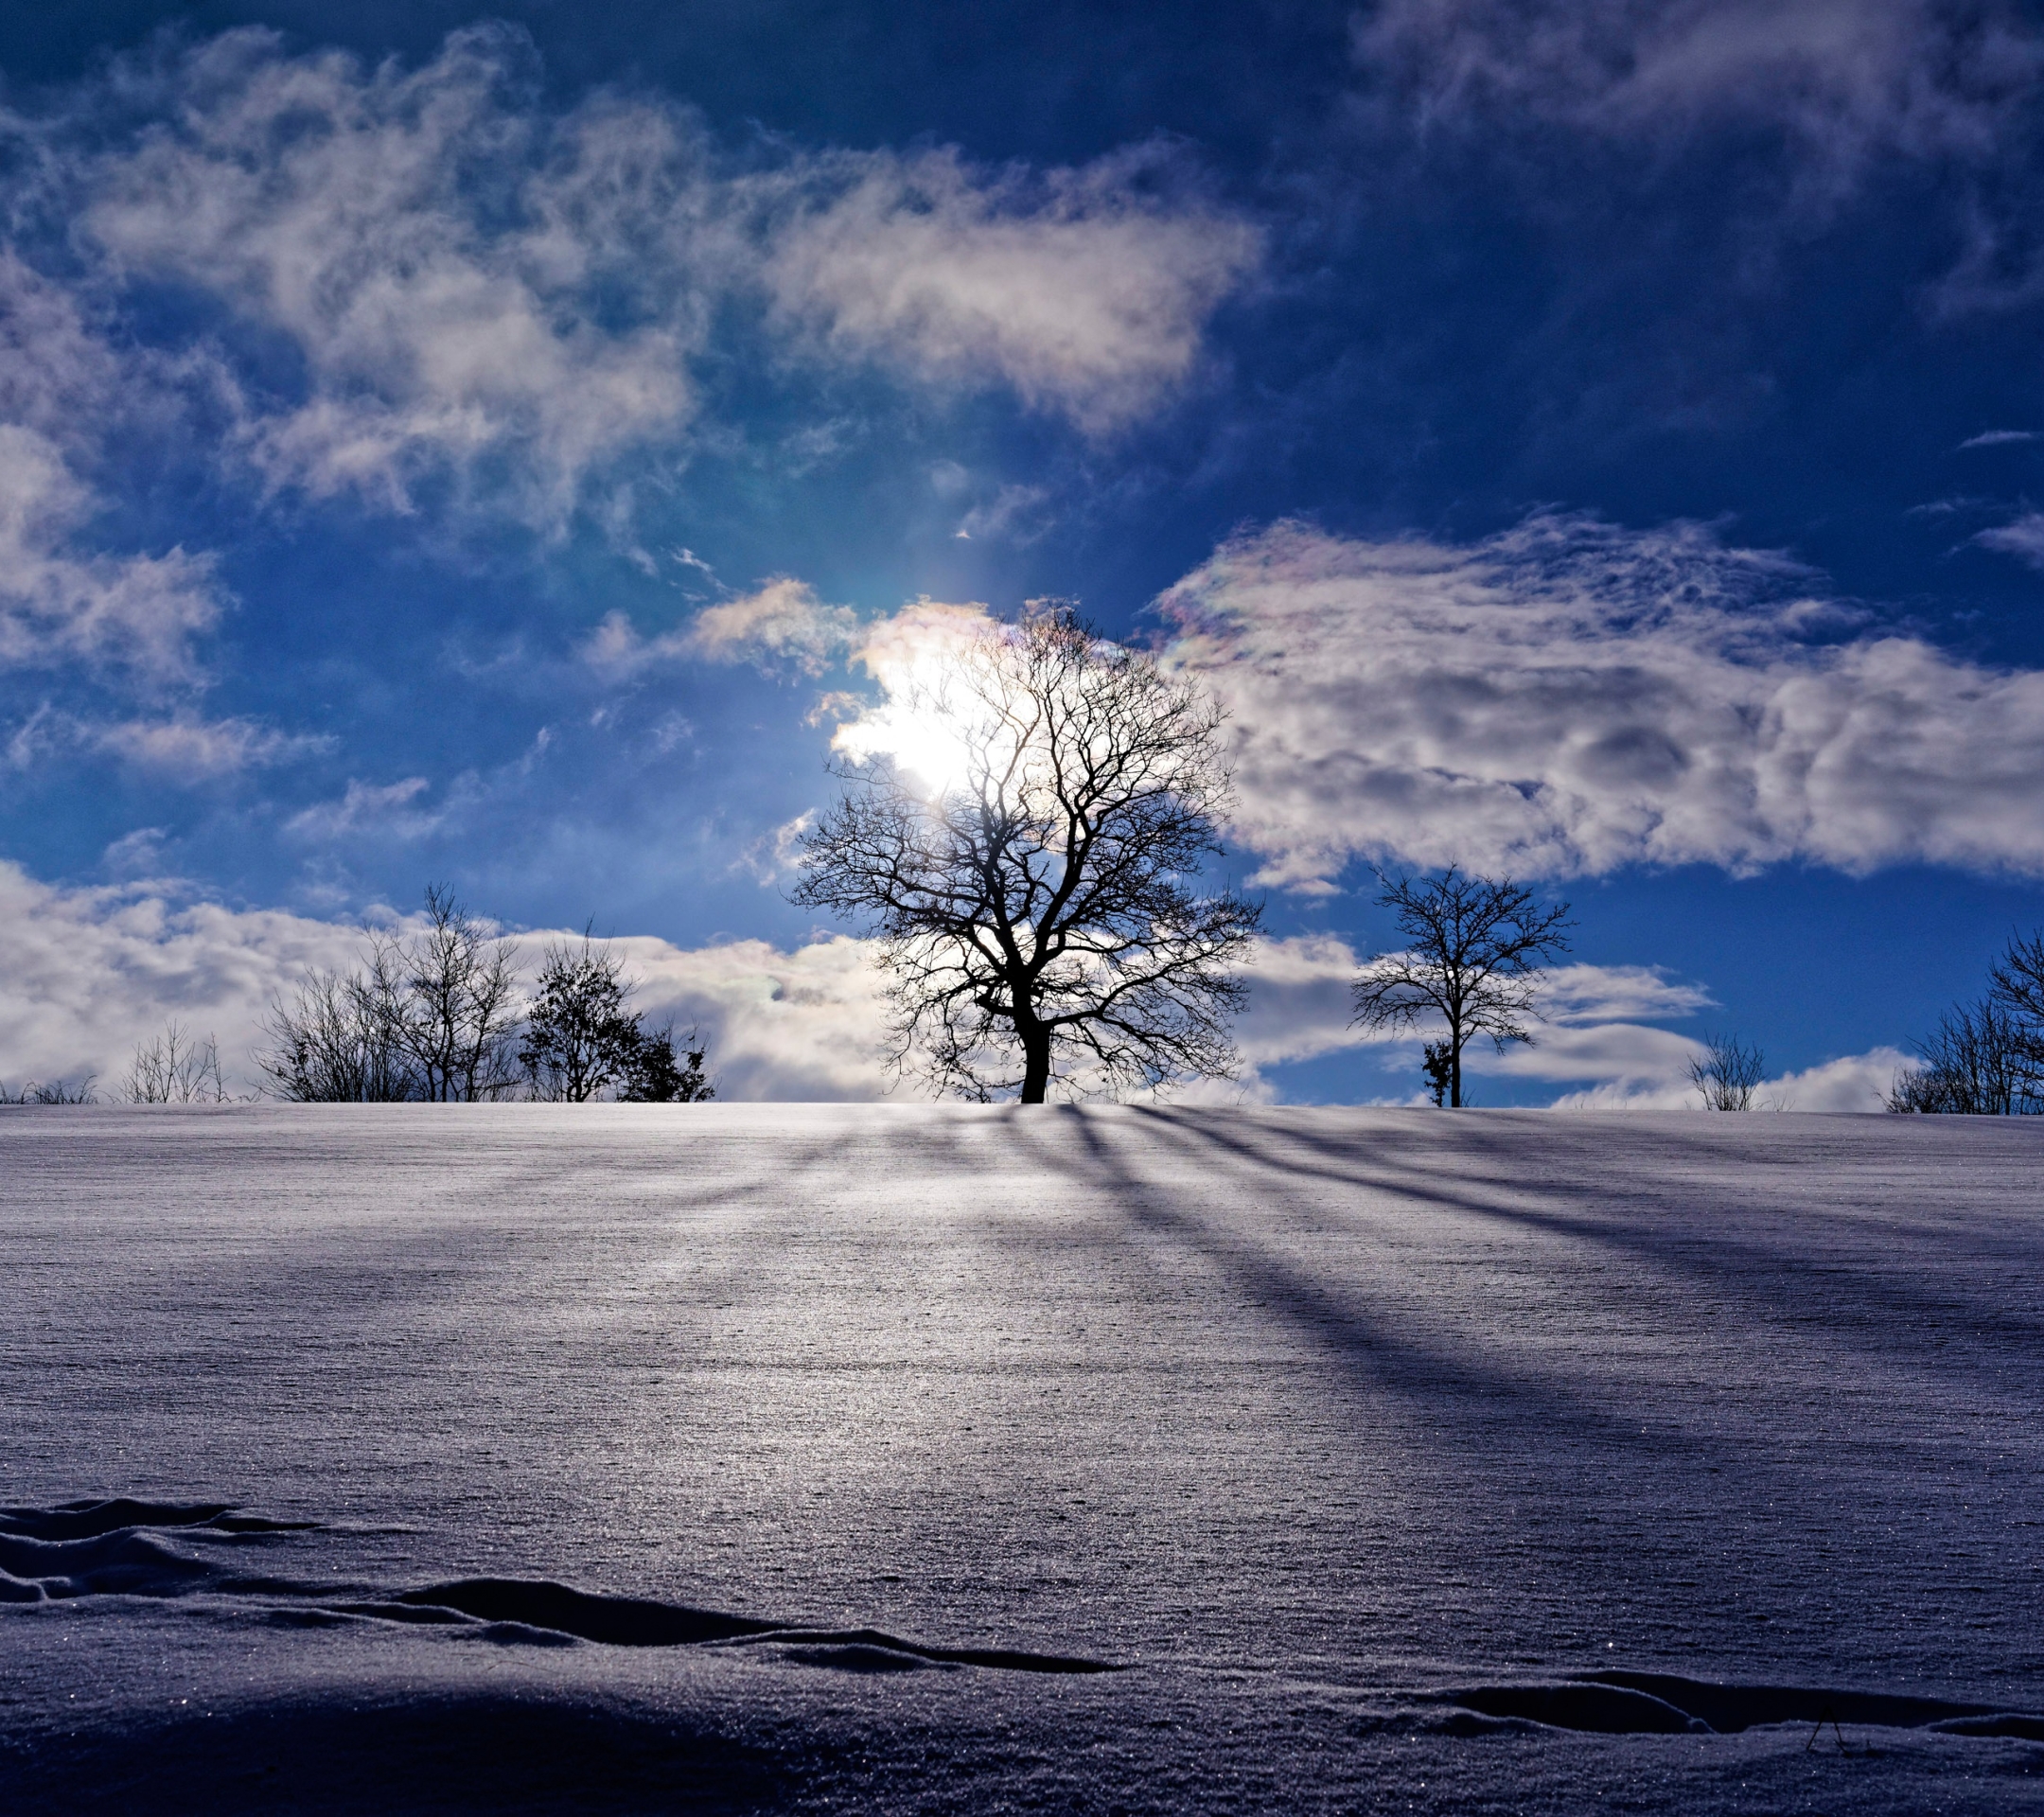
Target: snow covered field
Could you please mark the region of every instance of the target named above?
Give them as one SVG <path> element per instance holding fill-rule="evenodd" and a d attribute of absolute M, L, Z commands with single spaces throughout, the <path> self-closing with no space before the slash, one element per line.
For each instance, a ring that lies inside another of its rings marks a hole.
<path fill-rule="evenodd" d="M 2044 1809 L 2044 1129 L 2020 1120 L 1186 1109 L 526 1106 L 0 1113 L 0 1808 L 1947 1810 Z"/>

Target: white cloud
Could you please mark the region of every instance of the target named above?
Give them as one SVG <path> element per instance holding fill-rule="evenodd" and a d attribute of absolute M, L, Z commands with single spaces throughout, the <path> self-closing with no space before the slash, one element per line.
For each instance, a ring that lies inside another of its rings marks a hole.
<path fill-rule="evenodd" d="M 583 659 L 606 677 L 623 680 L 657 664 L 693 659 L 719 662 L 749 662 L 769 673 L 791 672 L 813 677 L 850 651 L 860 635 L 859 620 L 851 608 L 824 604 L 806 582 L 778 576 L 752 592 L 703 609 L 691 623 L 651 639 L 642 637 L 622 611 L 609 612 L 582 648 Z"/>
<path fill-rule="evenodd" d="M 693 408 L 682 359 L 701 339 L 702 295 L 658 257 L 641 258 L 667 239 L 674 216 L 687 216 L 700 159 L 675 115 L 597 100 L 556 121 L 537 115 L 523 93 L 527 55 L 514 31 L 486 26 L 453 34 L 434 60 L 409 73 L 391 62 L 369 71 L 339 51 L 288 58 L 267 29 L 230 31 L 155 74 L 157 116 L 135 144 L 98 162 L 82 227 L 128 273 L 181 282 L 221 300 L 245 320 L 288 338 L 305 362 L 305 396 L 292 403 L 253 399 L 246 448 L 268 478 L 322 497 L 353 490 L 401 511 L 421 478 L 445 469 L 470 476 L 515 450 L 517 504 L 537 524 L 558 523 L 590 468 L 619 450 L 674 432 Z"/>
<path fill-rule="evenodd" d="M 13 729 L 6 741 L 5 763 L 23 770 L 62 750 L 100 752 L 156 774 L 157 780 L 194 785 L 225 775 L 283 763 L 329 748 L 330 738 L 291 734 L 244 717 L 210 720 L 186 712 L 158 718 L 97 719 L 62 712 L 45 702 Z"/>
<path fill-rule="evenodd" d="M 2028 431 L 1999 430 L 1984 432 L 1972 437 L 1959 445 L 1961 451 L 1992 447 L 2026 444 L 2041 439 L 2039 432 Z"/>
<path fill-rule="evenodd" d="M 1360 62 L 1394 82 L 1401 97 L 1429 125 L 1515 117 L 1615 139 L 1683 144 L 1709 127 L 1755 127 L 1782 133 L 1798 153 L 1805 195 L 1840 196 L 1880 156 L 1991 161 L 2005 155 L 2044 72 L 2044 37 L 2032 15 L 2007 0 L 1955 7 L 1939 0 L 1385 0 L 1357 23 L 1354 44 Z"/>
<path fill-rule="evenodd" d="M 2015 556 L 2031 567 L 2044 569 L 2044 512 L 2028 512 L 2006 524 L 1977 533 L 1973 540 L 1984 547 Z"/>
<path fill-rule="evenodd" d="M 1763 1111 L 1870 1113 L 1885 1111 L 1887 1095 L 1898 1071 L 1907 1069 L 1912 1063 L 1898 1050 L 1885 1046 L 1761 1082 L 1755 1092 L 1755 1106 Z M 1669 1052 L 1666 1066 L 1658 1072 L 1648 1066 L 1585 1090 L 1565 1094 L 1555 1102 L 1554 1109 L 1701 1110 L 1700 1096 L 1687 1078 L 1687 1059 Z"/>
<path fill-rule="evenodd" d="M 136 130 L 89 155 L 46 133 L 47 176 L 106 279 L 177 284 L 224 309 L 241 452 L 269 485 L 403 512 L 448 487 L 556 533 L 624 454 L 681 444 L 699 406 L 692 365 L 706 349 L 718 310 L 734 302 L 811 356 L 882 365 L 909 381 L 948 391 L 997 382 L 1092 431 L 1127 423 L 1194 369 L 1207 317 L 1256 260 L 1255 230 L 1189 193 L 1177 155 L 1153 149 L 1113 154 L 1081 169 L 981 168 L 949 150 L 821 153 L 786 150 L 766 168 L 723 157 L 686 109 L 602 92 L 563 112 L 541 101 L 535 54 L 515 27 L 481 25 L 453 34 L 428 62 L 365 64 L 340 50 L 288 56 L 276 32 L 245 27 L 175 54 L 121 62 L 105 92 L 80 91 L 80 118 L 121 110 Z M 653 559 L 612 524 L 634 559 Z"/>
<path fill-rule="evenodd" d="M 1628 864 L 1705 862 L 1741 870 L 1796 857 L 1858 873 L 1904 860 L 2044 873 L 2044 675 L 1960 662 L 1914 635 L 1850 628 L 1852 614 L 1811 591 L 1819 579 L 1776 556 L 1726 547 L 1700 525 L 1630 532 L 1584 517 L 1542 515 L 1475 546 L 1345 539 L 1293 522 L 1232 542 L 1158 602 L 1174 633 L 1167 656 L 1210 683 L 1229 711 L 1240 801 L 1235 834 L 1266 858 L 1261 882 L 1323 891 L 1358 856 L 1552 875 L 1606 872 Z"/>
<path fill-rule="evenodd" d="M 17 1088 L 26 1077 L 47 1081 L 94 1071 L 110 1086 L 124 1073 L 137 1044 L 153 1037 L 171 1015 L 200 1035 L 216 1034 L 227 1071 L 246 1088 L 263 1005 L 272 994 L 287 987 L 309 967 L 349 963 L 361 942 L 358 931 L 273 910 L 239 910 L 183 898 L 161 884 L 140 883 L 106 889 L 64 890 L 34 882 L 17 866 L 0 859 L 0 923 L 8 931 L 0 949 L 0 1079 Z"/>
<path fill-rule="evenodd" d="M 974 390 L 998 379 L 1036 409 L 1059 411 L 1090 433 L 1109 432 L 1144 413 L 1194 368 L 1207 317 L 1257 263 L 1260 241 L 1249 224 L 1196 201 L 1156 196 L 1151 179 L 1166 171 L 1164 153 L 1147 147 L 1037 176 L 1017 166 L 994 173 L 971 166 L 955 151 L 843 153 L 816 162 L 789 216 L 774 230 L 764 275 L 781 316 L 833 352 L 877 360 L 925 383 Z"/>
<path fill-rule="evenodd" d="M 425 837 L 439 827 L 444 815 L 414 805 L 430 785 L 426 778 L 414 776 L 379 787 L 350 779 L 341 801 L 317 803 L 299 812 L 285 822 L 285 831 L 305 839 L 325 840 L 367 833 L 382 839 L 408 840 Z"/>
<path fill-rule="evenodd" d="M 349 967 L 362 951 L 361 928 L 276 909 L 238 909 L 192 898 L 181 884 L 146 880 L 86 890 L 44 885 L 0 859 L 0 1081 L 71 1079 L 93 1070 L 110 1086 L 171 1015 L 196 1035 L 216 1035 L 230 1081 L 252 1089 L 263 1010 L 273 996 L 287 995 L 311 967 Z M 913 1092 L 888 1074 L 881 1041 L 887 1013 L 873 943 L 839 935 L 785 951 L 756 939 L 691 949 L 642 935 L 614 943 L 643 985 L 635 1003 L 653 1019 L 704 1035 L 723 1097 L 741 1100 L 864 1100 Z M 1356 953 L 1336 938 L 1302 936 L 1261 943 L 1249 973 L 1253 995 L 1239 1030 L 1245 1077 L 1178 1096 L 1185 1102 L 1270 1102 L 1278 1094 L 1261 1069 L 1362 1046 L 1396 1047 L 1348 1023 Z M 1700 1044 L 1665 1031 L 1617 1022 L 1538 1028 L 1535 1049 L 1470 1055 L 1473 1073 L 1597 1083 L 1559 1101 L 1563 1106 L 1672 1107 L 1694 1103 L 1685 1069 Z M 1561 1012 L 1682 1015 L 1701 995 L 1645 969 L 1572 966 L 1556 973 L 1552 997 Z M 1880 1049 L 1770 1082 L 1762 1099 L 1803 1110 L 1876 1108 L 1905 1056 Z M 518 937 L 528 977 L 548 940 L 576 938 L 573 931 L 538 930 Z M 149 834 L 117 843 L 120 853 L 147 854 Z"/>
<path fill-rule="evenodd" d="M 886 1013 L 881 995 L 884 982 L 869 942 L 837 935 L 786 952 L 756 939 L 686 950 L 646 937 L 616 943 L 644 984 L 636 1003 L 659 1021 L 672 1015 L 678 1029 L 697 1026 L 710 1042 L 710 1060 L 722 1097 L 743 1100 L 864 1101 L 888 1095 L 892 1085 L 879 1044 Z"/>
<path fill-rule="evenodd" d="M 1687 1078 L 1688 1061 L 1704 1050 L 1694 1038 L 1640 1024 L 1690 1016 L 1713 1001 L 1701 988 L 1670 980 L 1660 968 L 1575 964 L 1545 969 L 1540 976 L 1538 999 L 1544 1020 L 1531 1024 L 1535 1042 L 1496 1054 L 1487 1042 L 1471 1047 L 1464 1061 L 1471 1078 L 1497 1075 L 1564 1082 L 1587 1079 L 1620 1096 Z M 1348 1050 L 1391 1049 L 1413 1053 L 1412 1065 L 1401 1076 L 1418 1081 L 1417 1045 L 1428 1032 L 1401 1036 L 1354 1025 L 1351 985 L 1363 956 L 1338 937 L 1313 935 L 1261 939 L 1245 972 L 1251 997 L 1235 1032 L 1246 1071 L 1242 1085 L 1253 1099 L 1269 1100 L 1276 1092 L 1264 1070 Z"/>

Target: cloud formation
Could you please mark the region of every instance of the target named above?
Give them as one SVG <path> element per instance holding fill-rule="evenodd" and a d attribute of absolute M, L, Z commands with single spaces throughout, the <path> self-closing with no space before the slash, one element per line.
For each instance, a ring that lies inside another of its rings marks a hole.
<path fill-rule="evenodd" d="M 1515 118 L 1618 140 L 1679 145 L 1712 128 L 1756 128 L 1784 135 L 1802 160 L 1806 183 L 1834 197 L 1851 186 L 1878 156 L 1988 161 L 2005 154 L 2012 124 L 2033 103 L 2044 62 L 2044 36 L 2032 14 L 2005 0 L 1972 6 L 1929 0 L 1386 0 L 1358 20 L 1352 43 L 1360 63 L 1390 80 L 1425 123 L 1437 126 Z"/>
<path fill-rule="evenodd" d="M 622 611 L 609 612 L 583 646 L 584 661 L 608 679 L 626 679 L 654 665 L 686 660 L 751 663 L 769 673 L 792 673 L 814 677 L 854 648 L 860 635 L 860 621 L 851 608 L 824 604 L 806 582 L 777 576 L 753 591 L 703 609 L 690 623 L 650 639 L 641 636 Z"/>
<path fill-rule="evenodd" d="M 1737 871 L 1799 858 L 1858 873 L 1903 861 L 2044 873 L 2044 675 L 1964 662 L 1913 634 L 1871 628 L 1783 556 L 1729 547 L 1693 523 L 1635 533 L 1585 516 L 1543 514 L 1473 546 L 1342 538 L 1294 521 L 1231 542 L 1158 601 L 1172 633 L 1166 657 L 1207 680 L 1228 709 L 1240 800 L 1235 836 L 1265 857 L 1262 883 L 1322 891 L 1355 859 L 1471 866 L 1529 875 L 1600 873 L 1631 864 L 1711 863 Z"/>
<path fill-rule="evenodd" d="M 88 325 L 77 300 L 6 250 L 0 250 L 0 668 L 48 668 L 76 664 L 151 692 L 188 683 L 196 677 L 195 641 L 218 622 L 223 603 L 211 557 L 173 548 L 160 555 L 98 553 L 79 546 L 84 531 L 104 503 L 87 474 L 131 404 L 126 381 L 137 378 Z"/>
<path fill-rule="evenodd" d="M 1260 240 L 1252 226 L 1195 200 L 1158 197 L 1145 182 L 1170 162 L 1160 148 L 1143 148 L 1040 176 L 1017 167 L 992 173 L 967 165 L 957 151 L 843 153 L 819 163 L 802 186 L 822 192 L 823 201 L 802 200 L 774 232 L 764 277 L 781 317 L 830 351 L 877 360 L 927 384 L 976 389 L 1002 380 L 1031 407 L 1060 412 L 1093 434 L 1114 431 L 1141 415 L 1193 368 L 1207 317 L 1257 263 Z"/>
<path fill-rule="evenodd" d="M 677 447 L 701 407 L 693 369 L 732 301 L 810 360 L 878 365 L 915 385 L 957 392 L 998 385 L 1094 432 L 1126 424 L 1192 372 L 1209 314 L 1257 262 L 1256 230 L 1192 192 L 1174 151 L 1138 148 L 1072 170 L 979 168 L 954 151 L 779 151 L 740 162 L 720 151 L 683 106 L 601 92 L 564 111 L 542 101 L 536 57 L 520 31 L 493 24 L 455 32 L 428 62 L 369 66 L 339 50 L 288 55 L 277 33 L 255 26 L 119 68 L 110 92 L 81 97 L 80 118 L 122 113 L 131 129 L 86 152 L 48 131 L 43 182 L 97 264 L 93 280 L 117 300 L 136 282 L 175 287 L 220 311 L 220 356 L 238 423 L 237 445 L 266 485 L 405 513 L 443 495 L 506 507 L 537 528 L 558 532 L 598 478 L 630 451 Z"/>
<path fill-rule="evenodd" d="M 196 898 L 181 883 L 149 878 L 97 889 L 48 886 L 0 859 L 0 1083 L 77 1078 L 89 1071 L 115 1086 L 135 1051 L 173 1016 L 197 1036 L 215 1035 L 231 1084 L 252 1090 L 264 1006 L 316 966 L 345 968 L 358 961 L 364 941 L 360 927 L 276 909 L 238 909 Z M 872 942 L 837 935 L 784 950 L 753 939 L 688 949 L 641 935 L 613 943 L 642 985 L 634 1003 L 654 1021 L 701 1032 L 724 1097 L 747 1100 L 865 1100 L 907 1091 L 886 1070 L 884 981 Z M 1564 1082 L 1590 1081 L 1616 1103 L 1676 1090 L 1698 1043 L 1643 1023 L 1689 1014 L 1708 1000 L 1700 990 L 1647 968 L 1572 966 L 1552 972 L 1544 997 L 1552 1018 L 1535 1050 L 1471 1056 L 1473 1069 Z M 1358 954 L 1339 938 L 1302 936 L 1261 941 L 1249 970 L 1250 1006 L 1238 1030 L 1246 1073 L 1220 1095 L 1263 1101 L 1277 1097 L 1270 1068 L 1368 1046 L 1388 1053 L 1411 1047 L 1350 1026 L 1348 991 Z M 518 937 L 528 981 L 548 941 L 578 938 L 573 931 L 538 929 Z M 149 855 L 152 832 L 124 843 L 121 856 Z"/>

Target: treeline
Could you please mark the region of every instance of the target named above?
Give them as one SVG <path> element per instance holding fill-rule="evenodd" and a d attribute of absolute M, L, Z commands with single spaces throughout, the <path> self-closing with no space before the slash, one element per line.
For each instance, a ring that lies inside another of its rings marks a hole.
<path fill-rule="evenodd" d="M 653 1027 L 629 1003 L 640 984 L 604 944 L 590 937 L 547 944 L 532 994 L 521 987 L 519 944 L 478 921 L 442 886 L 426 891 L 424 926 L 405 934 L 370 930 L 359 964 L 346 970 L 311 969 L 285 997 L 273 998 L 263 1018 L 261 1044 L 252 1057 L 265 1096 L 301 1103 L 496 1102 L 500 1101 L 702 1103 L 715 1097 L 704 1043 L 692 1032 L 678 1038 L 671 1025 Z M 127 1075 L 108 1093 L 115 1103 L 224 1103 L 231 1099 L 215 1038 L 198 1038 L 173 1018 L 153 1040 L 138 1045 Z M 0 1103 L 91 1104 L 102 1102 L 94 1074 L 79 1079 L 0 1088 Z"/>
<path fill-rule="evenodd" d="M 637 985 L 617 957 L 586 933 L 580 942 L 549 944 L 531 999 L 520 991 L 518 944 L 477 922 L 445 888 L 433 886 L 425 894 L 425 926 L 410 935 L 371 932 L 361 962 L 347 972 L 314 969 L 289 1000 L 272 1000 L 256 1061 L 268 1094 L 297 1103 L 487 1102 L 520 1098 L 549 1102 L 700 1103 L 714 1097 L 702 1042 L 687 1035 L 678 1044 L 672 1026 L 652 1029 L 628 1004 Z"/>
<path fill-rule="evenodd" d="M 2044 931 L 2026 936 L 2013 935 L 2003 954 L 1990 965 L 1986 989 L 1980 997 L 1946 1012 L 1933 1034 L 1915 1044 L 1923 1066 L 1896 1076 L 1887 1103 L 1891 1112 L 1909 1114 L 2044 1115 Z"/>

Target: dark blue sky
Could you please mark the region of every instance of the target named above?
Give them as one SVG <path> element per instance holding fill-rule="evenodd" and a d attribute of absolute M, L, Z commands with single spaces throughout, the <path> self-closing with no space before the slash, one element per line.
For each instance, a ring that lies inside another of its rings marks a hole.
<path fill-rule="evenodd" d="M 827 636 L 808 655 L 689 637 L 697 614 L 784 576 L 871 625 L 910 602 L 1075 597 L 1110 632 L 1165 637 L 1154 602 L 1237 538 L 1297 519 L 1317 538 L 1212 665 L 1224 695 L 1243 648 L 1342 676 L 1301 782 L 1252 764 L 1240 872 L 1268 880 L 1272 932 L 1380 942 L 1366 860 L 1507 864 L 1577 904 L 1581 961 L 1657 968 L 1716 999 L 1675 1028 L 1737 1027 L 1790 1071 L 1904 1042 L 1966 991 L 2010 926 L 2044 920 L 2040 614 L 2044 175 L 2036 137 L 2044 28 L 2030 9 L 1881 0 L 1560 6 L 1407 1 L 1371 7 L 349 6 L 5 8 L 11 375 L 1 387 L 21 585 L 0 677 L 0 728 L 11 753 L 0 856 L 62 891 L 160 877 L 236 908 L 345 919 L 441 877 L 510 924 L 800 946 L 812 929 L 774 880 L 773 833 L 825 798 L 820 692 L 872 687 Z M 1626 553 L 1682 522 L 1715 551 L 1771 551 L 1792 564 L 1708 623 L 1683 616 L 1723 587 L 1612 553 L 1530 644 L 1461 622 L 1407 645 L 1401 607 L 1313 593 L 1298 576 L 1417 545 L 1502 600 L 1559 597 L 1553 568 L 1511 539 L 1542 511 L 1595 520 Z M 1407 1088 L 1351 1050 L 1264 1071 L 1281 1093 L 1335 1099 Z M 1711 831 L 1654 834 L 1679 820 L 1648 746 L 1708 796 Z M 1393 737 L 1395 709 L 1482 684 L 1497 697 Z M 1470 803 L 1505 786 L 1558 806 L 1537 834 Z M 1372 780 L 1336 782 L 1327 730 L 1346 714 Z M 1278 856 L 1321 838 L 1299 815 L 1327 817 L 1315 891 Z M 1550 677 L 1540 726 L 1516 722 L 1524 663 Z M 1389 810 L 1399 767 L 1443 794 L 1435 807 Z M 1716 687 L 1732 690 L 1707 734 L 1670 715 Z M 591 642 L 614 613 L 635 643 L 606 667 Z M 1819 746 L 1778 730 L 1823 692 Z M 1489 1097 L 1552 1098 L 1556 1081 L 1493 1079 Z M 1307 734 L 1252 721 L 1302 764 Z"/>

